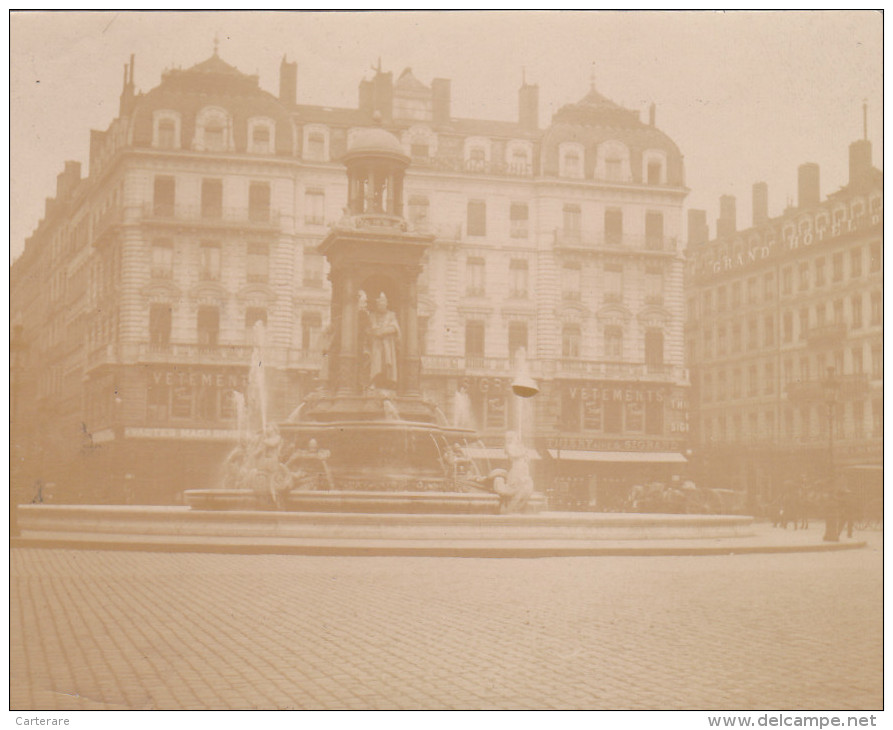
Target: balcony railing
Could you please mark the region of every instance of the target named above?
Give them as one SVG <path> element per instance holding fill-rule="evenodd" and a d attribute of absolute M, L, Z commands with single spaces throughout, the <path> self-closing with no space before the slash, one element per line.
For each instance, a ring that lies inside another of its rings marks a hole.
<path fill-rule="evenodd" d="M 198 363 L 223 363 L 228 362 L 236 364 L 248 363 L 252 348 L 248 345 L 208 345 L 169 343 L 142 343 L 137 348 L 136 359 L 140 362 L 155 362 L 164 363 L 175 362 Z"/>
<path fill-rule="evenodd" d="M 794 401 L 827 402 L 828 394 L 827 380 L 807 380 L 788 383 L 785 387 L 785 391 L 789 400 Z M 837 400 L 864 397 L 869 388 L 868 373 L 851 374 L 835 376 L 834 381 L 836 385 L 835 394 Z"/>
<path fill-rule="evenodd" d="M 608 380 L 638 380 L 662 382 L 687 383 L 689 376 L 687 368 L 670 364 L 654 365 L 639 363 L 605 361 L 601 362 L 574 358 L 548 359 L 531 359 L 526 362 L 532 377 L 594 378 Z M 466 373 L 471 374 L 510 377 L 515 374 L 516 366 L 511 358 L 495 358 L 491 357 L 426 355 L 421 358 L 422 372 L 426 375 Z"/>
<path fill-rule="evenodd" d="M 412 158 L 412 168 L 429 169 L 446 172 L 461 172 L 475 174 L 481 174 L 518 177 L 533 177 L 533 166 L 528 163 L 508 163 L 497 161 L 475 160 L 467 160 L 456 157 L 432 157 L 416 156 Z"/>
<path fill-rule="evenodd" d="M 464 370 L 467 372 L 471 371 L 476 372 L 495 372 L 506 373 L 510 371 L 511 367 L 511 361 L 507 358 L 498 358 L 471 356 L 465 356 Z"/>
<path fill-rule="evenodd" d="M 595 361 L 567 358 L 563 358 L 558 363 L 559 374 L 565 376 L 587 376 L 608 379 L 620 379 L 639 378 L 649 380 L 672 381 L 688 381 L 688 370 L 677 365 L 636 363 L 621 361 Z"/>
<path fill-rule="evenodd" d="M 847 329 L 845 323 L 841 322 L 812 327 L 807 332 L 807 342 L 809 346 L 817 346 L 822 347 L 842 344 L 846 337 Z"/>
<path fill-rule="evenodd" d="M 413 232 L 424 234 L 431 234 L 435 235 L 436 240 L 447 241 L 459 241 L 462 237 L 462 224 L 437 224 L 426 221 L 412 223 L 410 227 Z"/>
<path fill-rule="evenodd" d="M 556 247 L 583 250 L 595 250 L 614 253 L 634 252 L 638 253 L 645 252 L 672 254 L 677 253 L 677 237 L 668 237 L 625 234 L 616 234 L 601 232 L 584 231 L 569 229 L 556 229 L 554 235 L 554 242 Z"/>
<path fill-rule="evenodd" d="M 164 223 L 188 223 L 194 225 L 229 228 L 233 227 L 272 228 L 278 227 L 280 219 L 279 211 L 263 208 L 223 208 L 149 203 L 143 207 L 143 219 Z"/>

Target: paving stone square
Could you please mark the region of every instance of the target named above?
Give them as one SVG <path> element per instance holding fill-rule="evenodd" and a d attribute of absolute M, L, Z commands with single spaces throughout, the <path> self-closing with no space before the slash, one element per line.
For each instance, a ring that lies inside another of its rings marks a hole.
<path fill-rule="evenodd" d="M 862 711 L 882 709 L 882 556 L 878 532 L 864 549 L 839 552 L 725 556 L 507 559 L 188 554 L 15 548 L 11 558 L 11 708 L 15 710 L 134 709 L 749 709 Z"/>

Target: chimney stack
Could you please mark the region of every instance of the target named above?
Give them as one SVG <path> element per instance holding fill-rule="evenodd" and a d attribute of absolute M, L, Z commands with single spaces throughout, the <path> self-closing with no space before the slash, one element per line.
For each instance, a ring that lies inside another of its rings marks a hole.
<path fill-rule="evenodd" d="M 534 131 L 538 130 L 538 85 L 532 84 L 527 84 L 525 79 L 522 84 L 519 90 L 519 124 L 524 131 Z"/>
<path fill-rule="evenodd" d="M 798 208 L 802 209 L 818 206 L 820 202 L 820 176 L 819 165 L 816 163 L 804 163 L 798 167 Z"/>
<path fill-rule="evenodd" d="M 371 80 L 362 80 L 359 85 L 359 109 L 371 117 L 377 110 L 381 115 L 383 125 L 391 123 L 393 116 L 393 76 L 392 72 L 385 73 L 381 71 L 381 61 L 379 58 L 378 67 L 374 69 L 376 73 Z"/>
<path fill-rule="evenodd" d="M 709 233 L 706 210 L 700 209 L 689 209 L 687 230 L 688 236 L 687 240 L 689 246 L 703 245 L 709 240 Z"/>
<path fill-rule="evenodd" d="M 655 103 L 651 103 L 649 110 L 649 126 L 654 127 L 656 122 L 656 107 Z"/>
<path fill-rule="evenodd" d="M 125 62 L 124 69 L 123 86 L 119 101 L 119 115 L 123 116 L 129 113 L 134 97 L 134 82 L 133 77 L 134 73 L 135 55 L 131 53 L 129 65 Z"/>
<path fill-rule="evenodd" d="M 292 107 L 296 105 L 297 80 L 297 62 L 287 62 L 285 54 L 283 56 L 280 66 L 279 100 L 287 107 Z"/>
<path fill-rule="evenodd" d="M 717 237 L 732 236 L 737 230 L 736 215 L 736 200 L 734 196 L 728 195 L 724 195 L 720 197 L 720 215 L 716 224 L 716 229 Z"/>
<path fill-rule="evenodd" d="M 768 222 L 768 186 L 766 182 L 756 182 L 752 188 L 752 226 L 758 226 Z"/>
<path fill-rule="evenodd" d="M 869 179 L 872 166 L 872 149 L 870 141 L 863 139 L 851 143 L 849 147 L 849 185 L 854 186 L 861 185 Z"/>
<path fill-rule="evenodd" d="M 432 80 L 432 115 L 434 124 L 440 125 L 444 125 L 448 124 L 451 118 L 451 80 L 442 78 L 436 78 Z"/>
<path fill-rule="evenodd" d="M 76 161 L 66 161 L 62 172 L 57 175 L 57 180 L 56 199 L 61 201 L 67 199 L 75 189 L 80 180 L 81 170 L 81 163 Z"/>

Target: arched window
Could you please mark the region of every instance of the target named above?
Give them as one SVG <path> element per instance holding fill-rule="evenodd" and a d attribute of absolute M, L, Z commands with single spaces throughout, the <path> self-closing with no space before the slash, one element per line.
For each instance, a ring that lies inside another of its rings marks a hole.
<path fill-rule="evenodd" d="M 195 150 L 218 152 L 232 150 L 231 119 L 225 110 L 218 107 L 206 107 L 199 112 L 196 119 L 196 126 L 193 146 Z"/>

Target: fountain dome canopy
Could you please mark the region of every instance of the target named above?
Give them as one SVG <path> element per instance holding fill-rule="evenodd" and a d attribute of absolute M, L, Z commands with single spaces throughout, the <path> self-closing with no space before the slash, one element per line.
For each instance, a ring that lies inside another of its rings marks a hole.
<path fill-rule="evenodd" d="M 385 158 L 402 163 L 404 167 L 409 165 L 410 159 L 405 153 L 402 146 L 395 136 L 381 127 L 360 128 L 354 132 L 348 145 L 348 149 L 343 158 L 344 162 L 348 164 L 356 159 L 374 157 Z"/>

